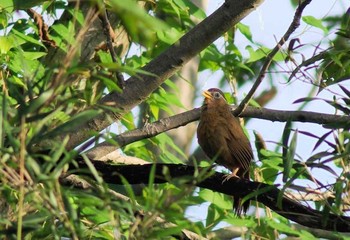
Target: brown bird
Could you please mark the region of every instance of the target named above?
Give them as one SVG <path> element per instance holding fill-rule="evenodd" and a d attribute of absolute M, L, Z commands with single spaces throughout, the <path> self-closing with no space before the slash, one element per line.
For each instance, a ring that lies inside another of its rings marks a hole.
<path fill-rule="evenodd" d="M 200 121 L 197 131 L 198 143 L 209 158 L 215 159 L 216 163 L 225 167 L 233 172 L 225 179 L 232 177 L 237 177 L 249 180 L 249 169 L 253 154 L 250 143 L 241 126 L 238 118 L 234 117 L 230 111 L 230 107 L 226 100 L 222 91 L 216 88 L 212 88 L 203 92 L 205 99 L 201 111 Z M 249 201 L 245 202 L 242 207 L 241 198 L 234 197 L 233 209 L 238 216 L 246 212 L 249 206 Z"/>

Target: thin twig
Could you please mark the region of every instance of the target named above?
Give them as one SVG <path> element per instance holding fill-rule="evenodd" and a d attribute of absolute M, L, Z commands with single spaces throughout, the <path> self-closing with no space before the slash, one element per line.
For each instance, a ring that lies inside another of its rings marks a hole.
<path fill-rule="evenodd" d="M 288 81 L 290 81 L 302 67 L 309 66 L 309 65 L 321 60 L 328 54 L 329 54 L 329 49 L 328 49 L 324 51 L 323 51 L 316 55 L 315 55 L 307 60 L 304 61 L 294 69 L 289 78 Z"/>
<path fill-rule="evenodd" d="M 100 12 L 99 17 L 102 23 L 103 30 L 106 37 L 106 44 L 111 56 L 113 62 L 116 63 L 117 61 L 117 56 L 114 49 L 113 44 L 114 38 L 111 36 L 115 34 L 114 33 L 109 21 L 108 17 L 108 13 L 106 9 L 104 8 L 100 10 Z M 123 76 L 119 71 L 115 71 L 118 86 L 122 89 L 124 89 L 125 85 L 124 77 Z"/>
<path fill-rule="evenodd" d="M 250 90 L 246 96 L 242 101 L 235 111 L 235 114 L 240 116 L 242 113 L 246 108 L 249 102 L 252 98 L 257 89 L 263 80 L 267 71 L 271 64 L 274 56 L 277 54 L 280 49 L 289 38 L 294 31 L 299 27 L 300 23 L 301 16 L 304 9 L 312 0 L 306 0 L 301 3 L 300 4 L 296 10 L 293 20 L 285 34 L 283 36 L 277 44 L 267 56 L 266 58 L 267 58 L 264 64 L 261 69 L 258 77 Z"/>
<path fill-rule="evenodd" d="M 33 22 L 37 25 L 38 33 L 40 39 L 46 46 L 55 48 L 57 47 L 56 42 L 52 39 L 51 38 L 49 34 L 48 26 L 44 21 L 43 17 L 33 9 L 29 9 L 25 12 L 35 21 Z"/>

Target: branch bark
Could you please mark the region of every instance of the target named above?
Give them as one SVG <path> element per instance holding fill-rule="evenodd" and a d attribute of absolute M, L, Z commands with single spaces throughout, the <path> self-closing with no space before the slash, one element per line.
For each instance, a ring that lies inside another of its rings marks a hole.
<path fill-rule="evenodd" d="M 122 93 L 111 93 L 104 97 L 100 102 L 101 105 L 106 105 L 115 109 L 113 112 L 102 114 L 80 127 L 80 131 L 69 134 L 70 139 L 66 149 L 72 149 L 76 146 L 84 141 L 89 137 L 91 131 L 100 131 L 109 126 L 112 122 L 117 121 L 126 113 L 143 101 L 168 78 L 174 74 L 178 70 L 186 63 L 233 26 L 241 20 L 262 3 L 264 0 L 226 0 L 222 6 L 181 38 L 168 49 L 161 54 L 141 69 L 149 74 L 141 74 L 131 77 L 126 81 L 125 88 Z"/>
<path fill-rule="evenodd" d="M 290 220 L 298 223 L 304 226 L 321 229 L 329 231 L 350 232 L 350 217 L 336 215 L 331 213 L 324 217 L 324 213 L 305 206 L 287 197 L 278 189 L 276 185 L 270 185 L 258 182 L 249 181 L 242 179 L 231 178 L 223 183 L 222 180 L 226 174 L 215 172 L 211 175 L 203 180 L 197 181 L 198 172 L 211 170 L 207 168 L 197 169 L 191 166 L 175 164 L 156 164 L 134 165 L 111 165 L 98 161 L 92 162 L 106 183 L 117 184 L 123 184 L 121 180 L 121 176 L 127 180 L 131 184 L 148 183 L 152 171 L 155 170 L 154 179 L 154 183 L 163 183 L 170 182 L 175 178 L 184 178 L 187 184 L 193 184 L 197 186 L 226 194 L 243 198 L 250 194 L 257 193 L 253 195 L 250 195 L 250 199 L 255 200 L 263 204 L 282 216 Z M 79 171 L 86 168 L 85 162 L 81 160 L 78 163 L 78 172 L 74 171 L 76 173 L 93 177 L 88 171 Z"/>
<path fill-rule="evenodd" d="M 176 128 L 187 125 L 189 123 L 198 120 L 200 115 L 200 108 L 194 108 L 194 109 L 151 123 L 145 128 L 140 128 L 125 132 L 114 137 L 113 140 L 119 144 L 115 145 L 105 142 L 101 143 L 89 151 L 89 157 L 93 159 L 99 159 L 106 154 L 113 151 L 117 148 L 119 148 L 140 140 L 153 137 L 159 134 L 170 130 Z M 284 122 L 288 121 L 288 120 L 300 122 L 307 122 L 321 124 L 339 124 L 341 127 L 350 123 L 350 117 L 330 114 L 325 114 L 316 112 L 298 111 L 283 111 L 264 108 L 247 107 L 245 111 L 241 113 L 241 117 L 252 117 L 266 120 Z M 232 112 L 234 113 L 236 107 L 232 105 Z M 95 143 L 95 139 L 92 139 L 90 144 Z"/>

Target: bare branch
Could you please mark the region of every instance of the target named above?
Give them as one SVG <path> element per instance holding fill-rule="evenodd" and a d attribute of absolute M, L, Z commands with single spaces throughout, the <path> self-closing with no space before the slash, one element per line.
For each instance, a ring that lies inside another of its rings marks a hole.
<path fill-rule="evenodd" d="M 293 20 L 288 29 L 277 44 L 267 56 L 266 58 L 267 58 L 263 65 L 261 69 L 258 77 L 250 90 L 246 96 L 239 105 L 236 110 L 236 115 L 240 116 L 247 106 L 249 102 L 252 98 L 254 94 L 263 80 L 267 71 L 271 64 L 273 60 L 273 58 L 278 52 L 283 45 L 289 38 L 294 31 L 299 27 L 300 23 L 301 16 L 304 9 L 312 0 L 305 0 L 300 3 L 300 4 L 296 10 Z"/>
<path fill-rule="evenodd" d="M 122 147 L 134 142 L 144 139 L 153 137 L 159 134 L 185 125 L 191 122 L 198 120 L 200 115 L 200 108 L 196 108 L 189 111 L 178 114 L 170 117 L 164 118 L 158 121 L 149 124 L 147 128 L 140 128 L 125 132 L 114 137 L 113 140 L 117 142 L 117 146 L 113 144 L 105 142 L 99 144 L 94 148 L 89 151 L 89 158 L 98 159 L 119 147 Z M 350 117 L 330 114 L 325 114 L 316 112 L 298 111 L 283 111 L 264 108 L 249 107 L 241 114 L 241 117 L 248 117 L 262 119 L 272 121 L 286 122 L 288 120 L 300 122 L 307 122 L 321 124 L 339 124 L 341 128 L 345 124 L 350 124 Z M 234 112 L 235 106 L 232 106 L 232 112 Z M 93 139 L 91 143 L 96 142 Z"/>

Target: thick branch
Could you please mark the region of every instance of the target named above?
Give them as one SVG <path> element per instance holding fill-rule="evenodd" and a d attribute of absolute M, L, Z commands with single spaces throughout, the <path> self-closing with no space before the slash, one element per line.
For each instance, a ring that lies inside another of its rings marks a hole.
<path fill-rule="evenodd" d="M 117 110 L 109 115 L 103 114 L 80 127 L 80 131 L 70 134 L 70 140 L 66 148 L 71 149 L 88 138 L 91 130 L 99 132 L 108 126 L 114 121 L 118 121 L 126 113 L 143 101 L 168 78 L 172 75 L 191 59 L 198 54 L 204 49 L 246 16 L 264 1 L 262 0 L 226 0 L 221 7 L 182 37 L 179 41 L 175 43 L 168 49 L 154 59 L 141 69 L 150 74 L 141 74 L 132 77 L 127 80 L 123 92 L 119 94 L 114 92 L 109 94 L 102 99 L 100 104 L 113 107 Z"/>
<path fill-rule="evenodd" d="M 216 172 L 208 178 L 198 182 L 195 180 L 198 173 L 197 169 L 191 166 L 174 164 L 157 164 L 135 165 L 110 165 L 103 162 L 94 162 L 94 166 L 100 173 L 105 182 L 115 184 L 123 184 L 120 177 L 122 176 L 131 184 L 148 183 L 153 166 L 155 169 L 154 183 L 163 183 L 171 181 L 175 178 L 186 177 L 186 182 L 190 184 L 195 184 L 196 186 L 209 189 L 229 195 L 242 197 L 242 198 L 252 193 L 258 194 L 250 198 L 257 201 L 281 215 L 304 226 L 332 231 L 345 232 L 350 232 L 350 217 L 336 215 L 329 213 L 327 220 L 323 216 L 324 213 L 307 207 L 287 197 L 275 186 L 262 183 L 232 178 L 227 181 L 223 182 L 224 174 Z M 83 161 L 79 161 L 79 169 L 83 169 L 87 167 Z M 89 175 L 90 173 L 82 170 L 81 174 Z M 198 171 L 209 171 L 203 168 Z"/>
<path fill-rule="evenodd" d="M 121 147 L 137 141 L 155 136 L 159 134 L 185 125 L 191 122 L 198 120 L 200 115 L 200 108 L 196 108 L 189 111 L 166 118 L 160 120 L 150 124 L 146 127 L 125 132 L 114 137 L 114 139 L 118 144 L 118 146 L 105 142 L 97 145 L 96 147 L 89 152 L 89 157 L 93 159 L 98 159 L 110 152 L 115 150 L 117 147 Z M 264 108 L 247 107 L 247 108 L 241 115 L 241 117 L 250 117 L 273 121 L 285 122 L 289 120 L 293 121 L 314 123 L 321 124 L 338 124 L 342 126 L 350 123 L 350 117 L 330 114 L 325 114 L 316 112 L 296 111 L 283 111 Z M 235 106 L 232 107 L 232 112 L 234 112 Z M 95 142 L 95 138 L 91 143 L 91 144 Z"/>

